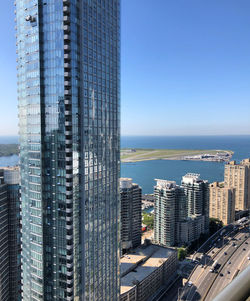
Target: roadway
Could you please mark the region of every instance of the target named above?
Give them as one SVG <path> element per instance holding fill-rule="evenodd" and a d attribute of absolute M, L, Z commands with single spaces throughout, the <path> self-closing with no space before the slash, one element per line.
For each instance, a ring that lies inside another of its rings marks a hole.
<path fill-rule="evenodd" d="M 215 260 L 217 260 L 220 265 L 219 269 L 223 267 L 226 256 L 223 252 L 228 252 L 228 258 L 232 255 L 237 248 L 231 248 L 231 245 L 234 241 L 236 244 L 236 239 L 240 238 L 239 243 L 244 236 L 243 231 L 249 231 L 248 228 L 239 232 L 240 224 L 234 223 L 236 224 L 231 224 L 225 227 L 216 233 L 205 242 L 197 251 L 193 256 L 193 262 L 190 262 L 190 266 L 194 266 L 193 270 L 188 278 L 188 282 L 183 287 L 179 282 L 173 285 L 160 299 L 162 301 L 168 301 L 187 300 L 191 301 L 196 300 L 205 300 L 204 296 L 208 296 L 210 299 L 210 288 L 215 283 L 219 280 L 214 281 L 219 274 L 209 272 L 209 270 Z M 234 262 L 236 257 L 232 257 L 232 265 L 230 273 L 232 277 L 235 275 L 234 270 L 241 265 L 241 270 L 243 270 L 250 262 L 247 258 L 248 253 L 250 256 L 250 249 L 249 251 L 250 243 L 248 242 L 244 258 L 238 255 L 242 252 L 243 247 L 237 251 L 235 256 L 242 259 L 242 263 Z M 224 280 L 220 287 L 226 286 L 232 279 L 228 277 L 222 278 L 225 276 L 219 278 Z M 222 289 L 218 287 L 215 287 L 216 294 Z M 249 220 L 245 223 L 246 227 L 249 223 Z M 190 280 L 192 285 L 187 285 Z M 224 269 L 221 273 L 225 274 Z"/>
<path fill-rule="evenodd" d="M 250 261 L 247 257 L 248 257 L 250 250 L 250 238 L 249 238 L 245 240 L 243 235 L 243 242 L 239 241 L 238 241 L 240 245 L 237 249 L 227 261 L 225 265 L 223 267 L 220 272 L 220 274 L 217 274 L 217 277 L 209 291 L 205 299 L 206 301 L 213 300 L 219 293 L 221 291 L 233 280 L 235 276 L 246 268 Z M 231 249 L 234 248 L 231 244 Z M 219 276 L 222 274 L 224 276 Z M 228 263 L 231 262 L 231 264 Z"/>
<path fill-rule="evenodd" d="M 235 271 L 244 269 L 248 265 L 248 260 L 247 258 L 250 252 L 250 240 L 248 231 L 245 239 L 247 229 L 243 229 L 238 233 L 236 234 L 232 231 L 225 236 L 224 239 L 219 238 L 216 243 L 214 243 L 212 248 L 201 258 L 200 263 L 195 269 L 189 279 L 189 281 L 183 289 L 180 300 L 187 300 L 191 301 L 200 300 L 204 300 L 208 301 L 213 299 L 228 283 L 232 281 Z M 219 263 L 218 273 L 213 273 L 209 271 L 215 259 Z M 230 275 L 228 272 L 228 261 L 231 261 L 230 270 Z M 237 246 L 231 246 L 234 242 Z M 244 247 L 247 251 L 242 251 Z M 223 277 L 219 275 L 223 273 Z"/>

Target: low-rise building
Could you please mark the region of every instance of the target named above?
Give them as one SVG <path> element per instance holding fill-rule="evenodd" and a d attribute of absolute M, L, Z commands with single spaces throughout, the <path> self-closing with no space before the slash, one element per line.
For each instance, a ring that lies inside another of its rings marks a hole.
<path fill-rule="evenodd" d="M 132 252 L 123 256 L 121 259 L 121 284 L 120 301 L 146 301 L 161 288 L 169 283 L 169 282 L 174 275 L 177 269 L 177 252 L 176 250 L 156 245 L 149 245 L 147 246 L 143 245 L 137 248 Z"/>
<path fill-rule="evenodd" d="M 191 244 L 189 243 L 198 239 L 202 233 L 205 233 L 205 218 L 204 214 L 199 216 L 195 216 L 189 217 L 184 221 L 180 221 L 178 224 L 178 245 L 186 245 Z"/>

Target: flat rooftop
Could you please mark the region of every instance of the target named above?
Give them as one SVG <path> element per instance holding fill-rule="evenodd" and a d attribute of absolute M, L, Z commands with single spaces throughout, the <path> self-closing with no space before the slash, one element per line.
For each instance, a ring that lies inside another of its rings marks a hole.
<path fill-rule="evenodd" d="M 174 249 L 167 248 L 156 245 L 151 245 L 147 246 L 139 247 L 132 252 L 123 256 L 121 259 L 121 294 L 125 293 L 132 289 L 136 284 L 136 282 L 140 282 L 144 279 L 165 262 L 172 254 L 176 252 Z"/>

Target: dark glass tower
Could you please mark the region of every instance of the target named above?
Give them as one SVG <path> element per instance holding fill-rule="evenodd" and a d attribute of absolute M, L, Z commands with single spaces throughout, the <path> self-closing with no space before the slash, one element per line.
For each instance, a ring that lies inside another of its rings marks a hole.
<path fill-rule="evenodd" d="M 123 254 L 131 248 L 135 248 L 141 245 L 141 239 L 142 217 L 141 207 L 142 199 L 142 191 L 141 187 L 137 184 L 133 183 L 131 178 L 120 178 L 120 188 L 121 210 L 121 247 Z"/>
<path fill-rule="evenodd" d="M 118 187 L 120 150 L 120 122 L 119 118 L 120 86 L 120 0 L 16 0 L 18 69 L 18 87 L 19 109 L 22 212 L 23 300 L 119 300 L 119 191 Z"/>
<path fill-rule="evenodd" d="M 9 168 L 1 168 L 0 171 L 0 301 L 17 301 L 21 300 L 21 250 L 20 229 L 21 225 L 20 220 L 20 204 L 19 167 L 13 167 Z"/>

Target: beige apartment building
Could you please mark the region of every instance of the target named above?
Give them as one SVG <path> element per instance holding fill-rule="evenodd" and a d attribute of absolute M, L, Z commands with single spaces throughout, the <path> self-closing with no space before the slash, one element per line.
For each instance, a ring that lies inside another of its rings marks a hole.
<path fill-rule="evenodd" d="M 215 182 L 211 184 L 210 185 L 210 203 L 209 214 L 210 218 L 216 218 L 222 221 L 224 225 L 226 225 L 232 223 L 235 219 L 235 191 L 237 191 L 233 188 L 224 187 L 224 183 L 223 182 L 221 183 Z"/>
<path fill-rule="evenodd" d="M 224 179 L 225 187 L 228 188 L 235 188 L 235 210 L 245 210 L 249 208 L 250 208 L 250 159 L 245 159 L 239 164 L 237 164 L 236 161 L 232 161 L 225 165 Z"/>

